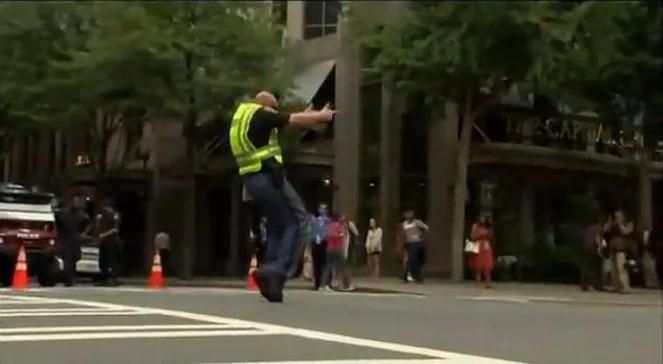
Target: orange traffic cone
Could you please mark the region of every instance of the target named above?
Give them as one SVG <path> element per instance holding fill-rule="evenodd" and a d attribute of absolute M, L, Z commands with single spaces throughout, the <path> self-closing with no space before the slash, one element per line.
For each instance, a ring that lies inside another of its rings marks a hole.
<path fill-rule="evenodd" d="M 15 271 L 13 277 L 12 285 L 12 289 L 19 290 L 26 289 L 29 285 L 27 269 L 26 256 L 23 246 L 20 247 L 15 267 Z"/>
<path fill-rule="evenodd" d="M 152 288 L 156 289 L 164 287 L 164 280 L 162 272 L 160 253 L 157 250 L 154 255 L 153 264 L 148 282 L 148 288 Z"/>
<path fill-rule="evenodd" d="M 254 276 L 254 274 L 257 270 L 257 259 L 255 255 L 256 254 L 254 254 L 251 259 L 247 277 L 246 288 L 249 290 L 254 291 L 258 290 L 258 286 Z"/>

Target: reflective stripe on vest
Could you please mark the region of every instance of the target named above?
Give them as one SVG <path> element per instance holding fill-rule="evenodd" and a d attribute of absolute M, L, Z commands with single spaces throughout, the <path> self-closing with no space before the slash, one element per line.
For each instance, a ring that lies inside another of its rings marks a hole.
<path fill-rule="evenodd" d="M 255 112 L 262 107 L 254 103 L 241 103 L 234 113 L 230 130 L 230 139 L 231 149 L 239 168 L 239 174 L 243 175 L 260 171 L 262 167 L 262 161 L 271 158 L 275 158 L 277 162 L 282 163 L 281 149 L 278 142 L 278 129 L 273 129 L 270 135 L 269 142 L 266 146 L 257 148 L 253 145 L 248 137 L 248 132 L 251 121 Z"/>

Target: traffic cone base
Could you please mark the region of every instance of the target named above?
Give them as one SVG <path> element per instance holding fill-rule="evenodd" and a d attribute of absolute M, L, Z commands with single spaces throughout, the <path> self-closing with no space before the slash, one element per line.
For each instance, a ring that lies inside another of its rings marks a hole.
<path fill-rule="evenodd" d="M 164 280 L 162 272 L 161 261 L 159 252 L 157 251 L 154 256 L 153 263 L 150 276 L 148 280 L 148 288 L 152 288 L 157 289 L 164 287 Z"/>
<path fill-rule="evenodd" d="M 255 273 L 257 270 L 257 260 L 255 254 L 252 258 L 247 276 L 246 289 L 252 291 L 257 291 L 259 288 L 256 281 L 255 277 Z"/>
<path fill-rule="evenodd" d="M 12 282 L 12 289 L 17 290 L 27 289 L 29 285 L 27 270 L 26 256 L 24 248 L 21 246 L 19 250 Z"/>

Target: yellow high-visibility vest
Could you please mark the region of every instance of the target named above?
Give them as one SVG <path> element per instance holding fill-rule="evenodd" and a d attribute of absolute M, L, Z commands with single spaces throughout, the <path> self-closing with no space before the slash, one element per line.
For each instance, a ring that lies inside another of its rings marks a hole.
<path fill-rule="evenodd" d="M 248 132 L 253 116 L 262 106 L 255 103 L 241 103 L 238 107 L 233 116 L 229 135 L 232 153 L 235 158 L 239 168 L 239 174 L 242 175 L 259 172 L 262 167 L 262 161 L 273 157 L 278 163 L 282 163 L 282 154 L 278 139 L 278 129 L 274 128 L 271 133 L 268 144 L 264 146 L 257 148 L 253 145 L 248 136 Z"/>

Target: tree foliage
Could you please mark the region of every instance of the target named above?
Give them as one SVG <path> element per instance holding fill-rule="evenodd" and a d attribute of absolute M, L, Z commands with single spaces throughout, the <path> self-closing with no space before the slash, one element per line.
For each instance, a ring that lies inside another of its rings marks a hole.
<path fill-rule="evenodd" d="M 206 111 L 226 117 L 239 97 L 252 94 L 262 88 L 285 90 L 291 77 L 291 62 L 281 44 L 279 26 L 273 22 L 268 8 L 245 2 L 156 2 L 1 3 L 0 15 L 0 107 L 3 128 L 10 123 L 18 125 L 35 122 L 48 126 L 82 128 L 89 131 L 99 152 L 103 154 L 109 139 L 119 128 L 162 118 L 182 120 L 191 151 L 196 148 L 196 123 Z M 104 156 L 98 155 L 96 159 L 105 160 Z"/>

